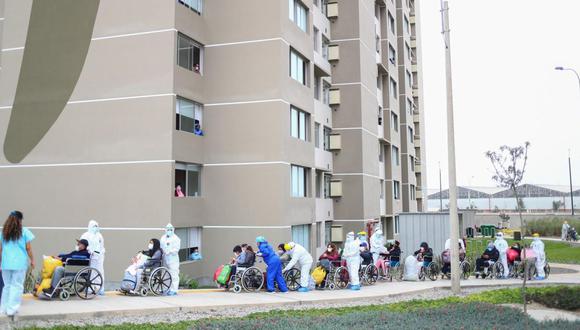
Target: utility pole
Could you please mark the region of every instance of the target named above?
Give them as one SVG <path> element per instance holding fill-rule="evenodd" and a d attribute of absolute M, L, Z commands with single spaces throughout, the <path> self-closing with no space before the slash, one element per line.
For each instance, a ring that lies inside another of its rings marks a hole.
<path fill-rule="evenodd" d="M 442 192 L 442 179 L 441 170 L 440 161 L 439 163 L 439 194 L 440 208 L 440 212 L 444 211 L 443 210 Z"/>
<path fill-rule="evenodd" d="M 573 216 L 575 215 L 574 204 L 574 198 L 573 193 L 574 193 L 573 189 L 572 178 L 571 168 L 571 164 L 570 149 L 568 152 L 568 156 L 569 174 L 570 191 L 571 205 L 571 215 Z"/>
<path fill-rule="evenodd" d="M 449 199 L 450 238 L 451 242 L 451 284 L 452 292 L 457 295 L 460 294 L 459 263 L 459 250 L 458 246 L 459 234 L 459 226 L 457 204 L 456 162 L 455 151 L 454 124 L 452 82 L 451 56 L 448 1 L 441 1 L 441 12 L 443 29 L 442 33 L 444 37 L 446 64 L 446 78 L 447 100 L 447 119 L 448 161 Z"/>

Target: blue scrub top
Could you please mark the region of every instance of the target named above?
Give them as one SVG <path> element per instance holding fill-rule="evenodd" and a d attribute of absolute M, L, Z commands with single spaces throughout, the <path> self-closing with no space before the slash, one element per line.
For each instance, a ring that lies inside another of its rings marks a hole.
<path fill-rule="evenodd" d="M 0 241 L 2 245 L 2 260 L 1 265 L 2 269 L 7 270 L 24 270 L 28 269 L 29 261 L 28 254 L 26 250 L 26 244 L 33 240 L 35 237 L 33 233 L 27 228 L 23 227 L 22 230 L 22 236 L 18 240 L 14 241 L 9 241 L 7 242 L 3 240 L 2 233 L 0 233 Z"/>

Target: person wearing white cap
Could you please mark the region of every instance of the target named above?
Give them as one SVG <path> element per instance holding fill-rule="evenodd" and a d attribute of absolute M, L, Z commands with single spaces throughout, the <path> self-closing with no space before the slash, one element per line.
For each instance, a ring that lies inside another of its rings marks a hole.
<path fill-rule="evenodd" d="M 172 283 L 167 295 L 172 296 L 177 294 L 179 286 L 179 274 L 180 262 L 179 257 L 180 243 L 181 245 L 180 239 L 175 233 L 174 227 L 169 222 L 165 229 L 165 233 L 160 240 L 161 244 L 161 248 L 163 252 L 163 256 L 164 264 L 168 269 L 172 279 Z"/>
<path fill-rule="evenodd" d="M 104 295 L 105 285 L 104 287 L 105 279 L 104 263 L 105 255 L 105 250 L 104 239 L 100 231 L 100 227 L 97 221 L 93 220 L 89 220 L 88 229 L 79 239 L 86 239 L 89 243 L 87 249 L 91 255 L 90 260 L 90 266 L 96 269 L 101 273 L 103 284 L 98 294 L 100 295 Z"/>

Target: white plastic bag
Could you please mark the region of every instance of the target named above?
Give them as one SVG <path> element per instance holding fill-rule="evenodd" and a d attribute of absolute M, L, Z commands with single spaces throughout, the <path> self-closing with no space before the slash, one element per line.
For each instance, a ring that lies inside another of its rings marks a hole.
<path fill-rule="evenodd" d="M 418 272 L 420 268 L 419 263 L 416 258 L 412 255 L 410 255 L 405 259 L 404 268 L 404 273 L 403 280 L 408 281 L 418 281 Z"/>

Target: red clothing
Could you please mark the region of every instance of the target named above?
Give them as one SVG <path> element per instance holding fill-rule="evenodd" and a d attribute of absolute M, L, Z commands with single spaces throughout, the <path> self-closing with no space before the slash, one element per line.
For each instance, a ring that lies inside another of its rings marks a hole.
<path fill-rule="evenodd" d="M 319 257 L 319 261 L 320 260 L 326 259 L 330 261 L 335 261 L 341 258 L 338 252 L 339 251 L 333 250 L 335 251 L 328 253 L 330 252 L 326 251 Z"/>

